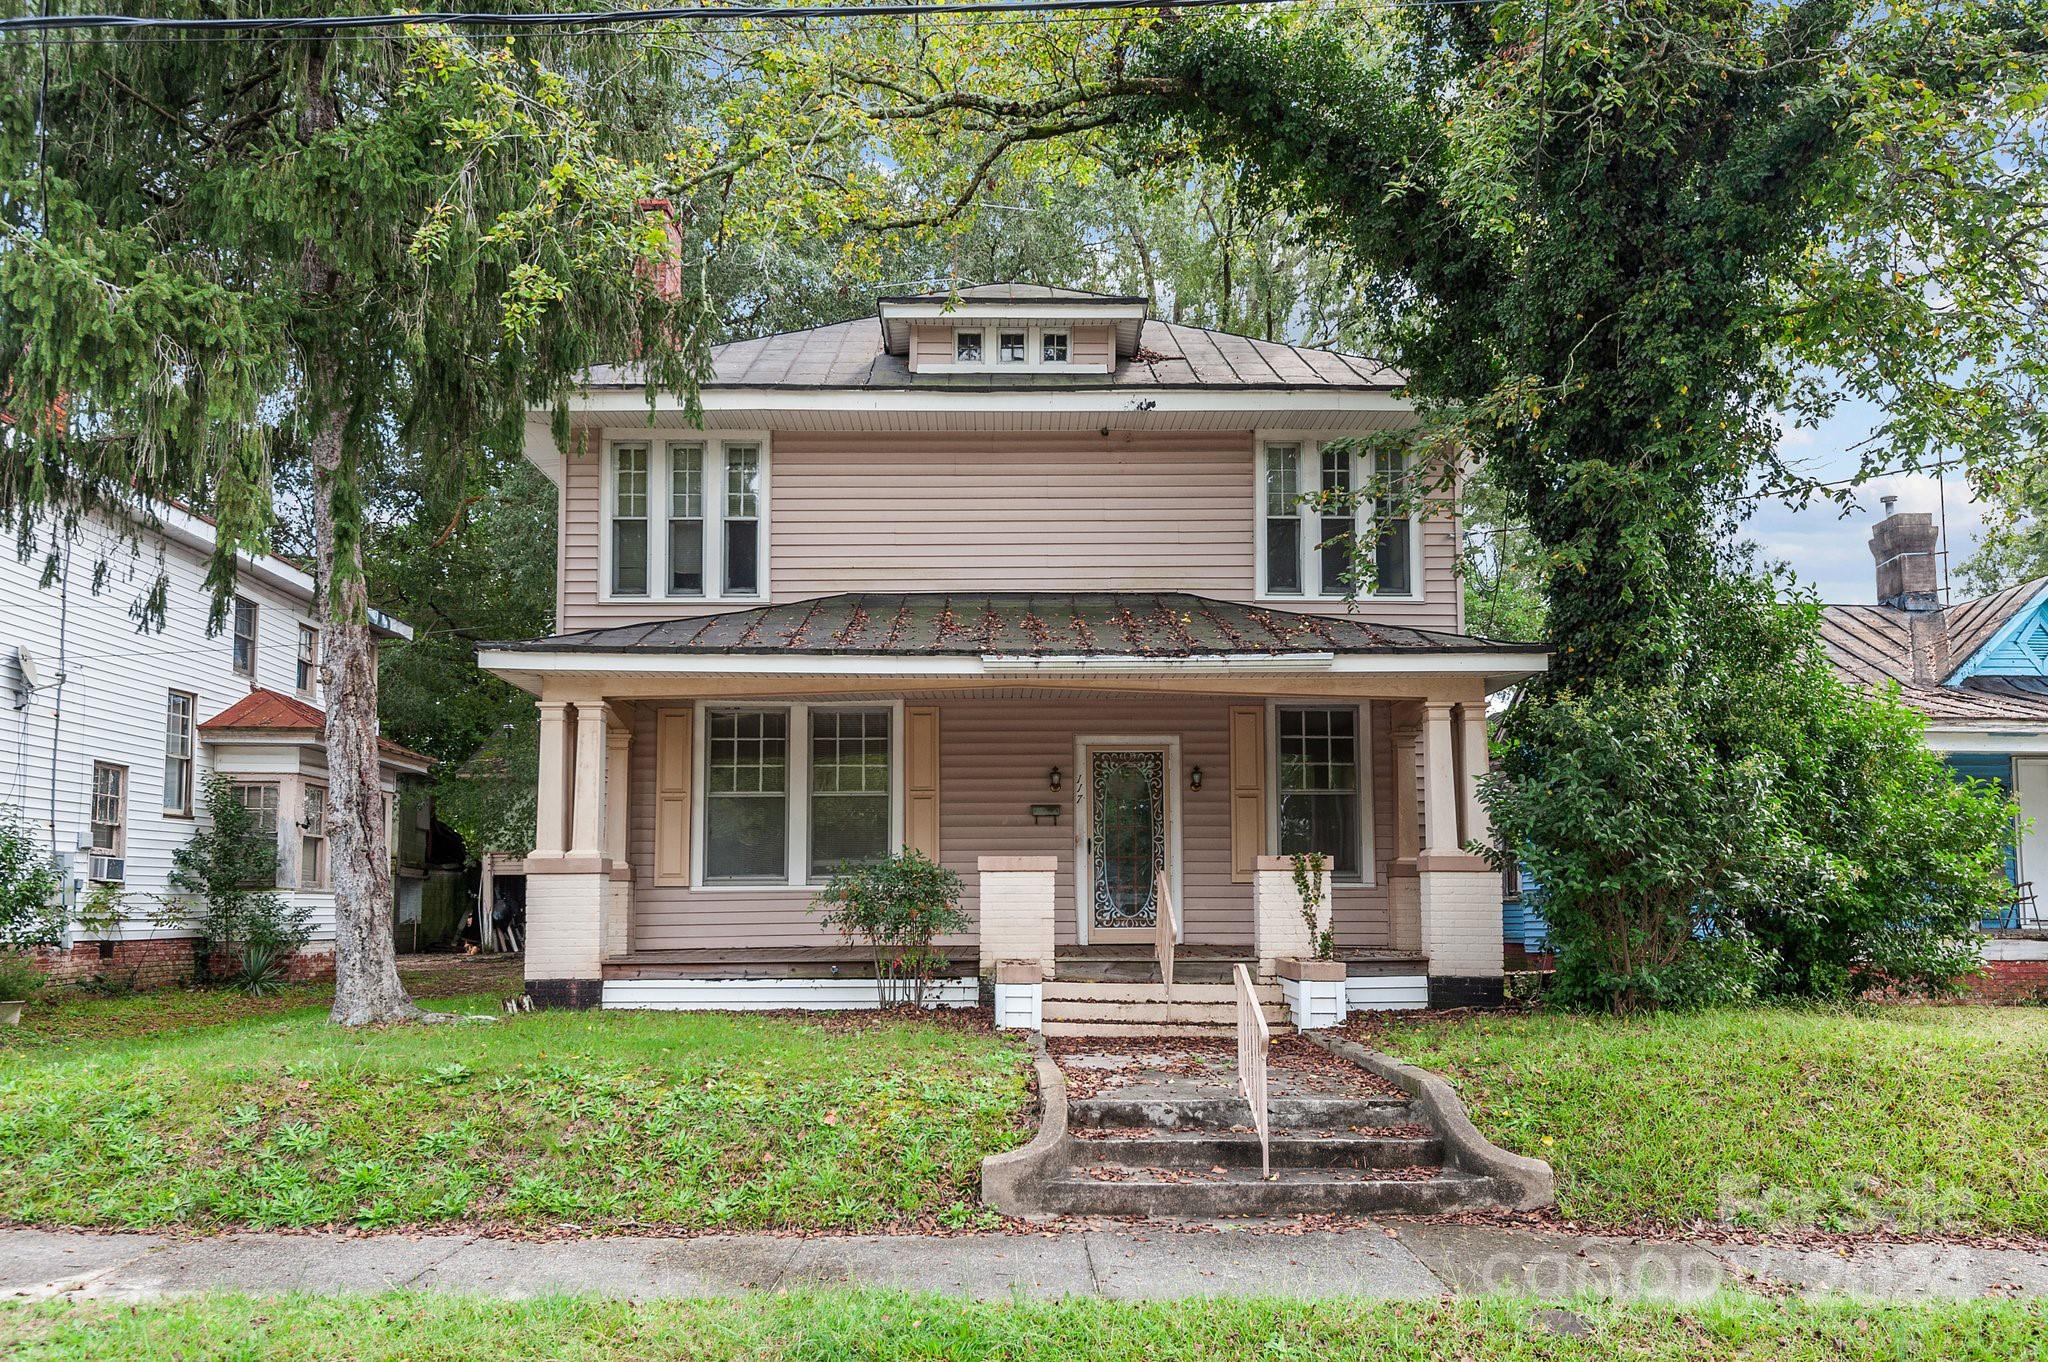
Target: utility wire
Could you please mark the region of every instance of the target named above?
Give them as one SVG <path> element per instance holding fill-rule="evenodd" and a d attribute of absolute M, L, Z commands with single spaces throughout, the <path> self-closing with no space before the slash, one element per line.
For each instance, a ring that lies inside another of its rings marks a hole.
<path fill-rule="evenodd" d="M 162 32 L 191 34 L 316 32 L 322 34 L 419 26 L 510 29 L 636 26 L 668 22 L 833 20 L 904 17 L 941 20 L 954 15 L 993 15 L 1221 8 L 1263 8 L 1314 2 L 1310 0 L 963 0 L 959 3 L 914 3 L 909 0 L 882 0 L 873 4 L 713 5 L 530 13 L 438 12 L 219 17 L 131 16 L 108 14 L 41 14 L 0 19 L 0 35 L 57 31 Z M 1377 0 L 1372 9 L 1451 9 L 1489 6 L 1506 0 Z"/>

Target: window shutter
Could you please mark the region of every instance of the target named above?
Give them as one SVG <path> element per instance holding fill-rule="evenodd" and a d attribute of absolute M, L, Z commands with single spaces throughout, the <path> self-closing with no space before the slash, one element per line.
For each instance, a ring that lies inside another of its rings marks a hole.
<path fill-rule="evenodd" d="M 1266 763 L 1263 736 L 1264 709 L 1258 706 L 1233 706 L 1230 713 L 1231 874 L 1233 882 L 1252 882 L 1257 858 L 1262 853 L 1266 829 L 1265 796 Z"/>
<path fill-rule="evenodd" d="M 906 710 L 906 762 L 905 845 L 936 861 L 940 851 L 939 820 L 939 719 L 937 706 L 908 706 Z"/>
<path fill-rule="evenodd" d="M 691 781 L 694 768 L 692 752 L 692 712 L 687 709 L 668 709 L 659 712 L 657 724 L 655 847 L 655 885 L 667 887 L 687 887 L 690 881 L 691 836 L 690 831 Z"/>

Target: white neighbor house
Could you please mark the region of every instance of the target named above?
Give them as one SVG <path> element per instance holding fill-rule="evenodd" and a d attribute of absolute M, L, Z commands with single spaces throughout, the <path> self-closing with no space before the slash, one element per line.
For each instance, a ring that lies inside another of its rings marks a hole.
<path fill-rule="evenodd" d="M 156 982 L 184 972 L 181 934 L 156 922 L 175 851 L 203 821 L 203 785 L 208 772 L 223 772 L 278 831 L 281 889 L 313 912 L 315 951 L 331 951 L 334 911 L 320 811 L 326 794 L 318 627 L 313 578 L 276 556 L 244 556 L 227 627 L 209 634 L 210 597 L 204 578 L 215 535 L 203 517 L 164 507 L 160 525 L 125 543 L 111 519 L 89 518 L 61 548 L 53 580 L 43 584 L 52 544 L 48 527 L 26 561 L 13 551 L 0 556 L 0 800 L 43 829 L 66 870 L 66 897 L 74 912 L 68 955 L 53 963 L 53 973 L 72 977 L 144 963 Z M 77 930 L 76 909 L 101 884 L 119 887 L 120 921 L 110 932 L 88 937 Z M 400 778 L 426 772 L 427 758 L 386 742 L 382 769 L 388 820 L 395 817 Z M 135 610 L 161 571 L 168 583 L 161 630 L 139 630 Z M 410 637 L 408 626 L 378 614 L 373 621 L 381 637 Z"/>

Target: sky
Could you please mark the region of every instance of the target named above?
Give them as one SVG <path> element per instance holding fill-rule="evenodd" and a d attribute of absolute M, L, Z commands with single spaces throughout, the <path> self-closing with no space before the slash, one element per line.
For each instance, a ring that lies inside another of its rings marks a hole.
<path fill-rule="evenodd" d="M 1881 475 L 1855 489 L 1855 500 L 1845 514 L 1831 502 L 1816 502 L 1799 511 L 1777 502 L 1760 502 L 1743 528 L 1768 559 L 1784 562 L 1827 603 L 1874 603 L 1874 564 L 1868 546 L 1871 527 L 1884 516 L 1879 498 L 1895 494 L 1899 511 L 1932 513 L 1941 524 L 1941 485 L 1934 473 Z M 1875 416 L 1871 407 L 1845 405 L 1815 429 L 1789 429 L 1779 443 L 1782 453 L 1804 471 L 1823 480 L 1846 477 L 1855 471 L 1858 459 L 1851 447 L 1866 436 Z M 1960 470 L 1949 469 L 1946 479 L 1946 518 L 1950 569 L 1953 574 L 1973 553 L 1983 530 L 1983 517 Z M 1969 593 L 1959 587 L 1954 598 L 1961 599 Z"/>

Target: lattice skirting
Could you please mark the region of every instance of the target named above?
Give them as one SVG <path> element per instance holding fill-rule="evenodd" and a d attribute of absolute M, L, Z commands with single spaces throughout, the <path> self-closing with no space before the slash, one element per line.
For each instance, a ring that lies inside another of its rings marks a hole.
<path fill-rule="evenodd" d="M 604 981 L 602 1006 L 611 1009 L 768 1011 L 772 1010 L 874 1010 L 879 1003 L 874 979 L 618 979 Z M 969 1009 L 980 1004 L 980 980 L 973 977 L 935 980 L 926 989 L 927 1006 Z"/>

